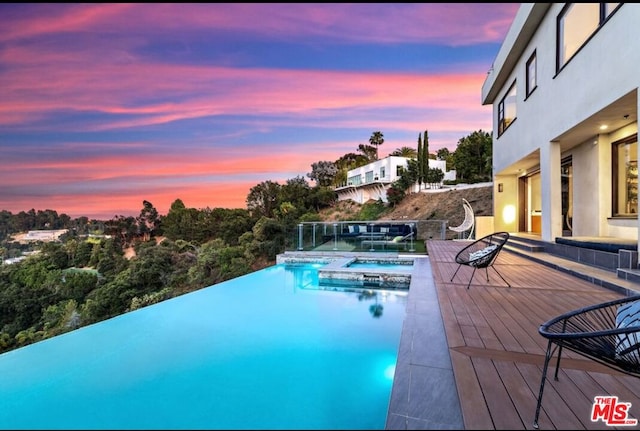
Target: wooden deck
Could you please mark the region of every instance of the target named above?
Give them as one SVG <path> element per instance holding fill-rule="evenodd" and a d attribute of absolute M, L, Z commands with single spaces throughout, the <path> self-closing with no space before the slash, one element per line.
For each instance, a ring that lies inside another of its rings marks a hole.
<path fill-rule="evenodd" d="M 555 316 L 577 308 L 621 297 L 620 293 L 604 288 L 532 261 L 503 249 L 495 264 L 498 270 L 513 287 L 509 288 L 493 269 L 489 268 L 489 282 L 484 270 L 477 270 L 469 289 L 466 288 L 473 269 L 462 266 L 452 283 L 450 280 L 458 266 L 454 261 L 454 256 L 467 242 L 430 240 L 427 246 L 462 411 L 465 429 L 532 429 L 547 341 L 537 332 L 540 325 Z M 603 421 L 591 422 L 591 413 L 594 397 L 598 395 L 616 395 L 620 402 L 631 403 L 629 418 L 640 418 L 640 379 L 625 375 L 565 350 L 558 381 L 554 381 L 555 359 L 550 364 L 539 420 L 539 429 L 640 429 L 640 426 L 609 427 Z"/>

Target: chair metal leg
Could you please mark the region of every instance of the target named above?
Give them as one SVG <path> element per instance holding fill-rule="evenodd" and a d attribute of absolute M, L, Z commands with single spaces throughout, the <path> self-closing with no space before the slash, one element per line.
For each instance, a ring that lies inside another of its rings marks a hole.
<path fill-rule="evenodd" d="M 507 285 L 508 287 L 512 287 L 511 286 L 506 280 L 498 271 L 495 267 L 495 266 L 492 265 L 492 267 L 498 274 Z"/>
<path fill-rule="evenodd" d="M 557 381 L 558 381 L 558 373 L 560 365 L 560 361 L 563 347 L 564 346 L 560 345 L 558 350 L 558 354 L 554 376 L 554 380 Z"/>
<path fill-rule="evenodd" d="M 468 284 L 467 287 L 468 290 L 469 288 L 476 270 L 476 267 L 473 267 L 473 271 Z"/>
<path fill-rule="evenodd" d="M 452 280 L 456 277 L 455 276 L 460 268 L 461 268 L 461 266 L 463 265 L 459 264 L 458 268 L 457 268 L 452 277 L 450 281 L 454 281 Z"/>
<path fill-rule="evenodd" d="M 547 371 L 549 362 L 553 354 L 552 341 L 549 341 L 545 357 L 541 381 L 540 385 L 535 414 L 533 425 L 534 429 L 538 429 L 539 427 L 538 420 L 541 407 L 542 398 L 545 384 Z"/>

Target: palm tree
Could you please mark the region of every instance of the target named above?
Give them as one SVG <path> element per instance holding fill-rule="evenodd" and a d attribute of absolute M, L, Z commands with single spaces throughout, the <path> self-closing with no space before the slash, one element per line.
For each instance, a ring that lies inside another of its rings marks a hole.
<path fill-rule="evenodd" d="M 378 158 L 378 147 L 384 143 L 384 139 L 383 135 L 381 131 L 374 131 L 369 139 L 369 141 L 370 145 L 375 148 L 375 160 L 379 159 Z"/>
<path fill-rule="evenodd" d="M 416 149 L 411 147 L 405 146 L 398 148 L 391 153 L 389 154 L 392 156 L 397 156 L 409 158 L 415 158 L 417 157 L 417 153 Z"/>

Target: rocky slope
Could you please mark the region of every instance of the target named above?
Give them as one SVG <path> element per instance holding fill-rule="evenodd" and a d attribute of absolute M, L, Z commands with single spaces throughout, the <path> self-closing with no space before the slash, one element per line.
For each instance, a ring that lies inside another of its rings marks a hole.
<path fill-rule="evenodd" d="M 490 185 L 481 187 L 458 188 L 439 192 L 422 192 L 409 195 L 398 205 L 382 218 L 393 220 L 405 218 L 418 220 L 429 219 L 441 219 L 448 220 L 450 225 L 458 225 L 464 220 L 464 212 L 461 199 L 465 198 L 471 205 L 476 216 L 488 216 L 493 215 L 493 187 Z"/>

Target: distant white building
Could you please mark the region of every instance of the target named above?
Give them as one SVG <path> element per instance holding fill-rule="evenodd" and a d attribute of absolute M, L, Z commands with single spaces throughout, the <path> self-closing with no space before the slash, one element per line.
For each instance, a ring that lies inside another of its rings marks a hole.
<path fill-rule="evenodd" d="M 18 257 L 13 258 L 9 258 L 2 260 L 3 265 L 4 264 L 13 264 L 21 261 L 27 258 L 25 257 L 27 256 L 20 256 Z"/>
<path fill-rule="evenodd" d="M 21 256 L 16 257 L 12 258 L 8 258 L 3 260 L 0 257 L 0 263 L 3 264 L 12 264 L 17 263 L 23 260 L 32 255 L 40 253 L 40 250 L 34 250 L 36 251 L 31 251 L 23 252 Z"/>
<path fill-rule="evenodd" d="M 47 242 L 54 241 L 58 240 L 60 236 L 68 232 L 68 229 L 59 229 L 57 230 L 35 230 L 29 231 L 25 234 L 19 234 L 13 235 L 13 240 L 17 241 L 21 243 L 38 242 L 36 241 Z"/>
<path fill-rule="evenodd" d="M 388 202 L 387 195 L 387 191 L 395 181 L 399 179 L 403 170 L 407 168 L 409 158 L 397 156 L 388 156 L 368 164 L 348 171 L 347 176 L 347 183 L 341 186 L 335 188 L 339 201 L 344 200 L 352 200 L 358 203 L 362 204 L 372 199 Z M 440 168 L 445 174 L 443 180 L 454 180 L 456 176 L 456 171 L 446 171 L 446 161 L 429 159 L 428 163 L 430 168 Z M 418 186 L 416 183 L 414 191 L 418 191 Z"/>

